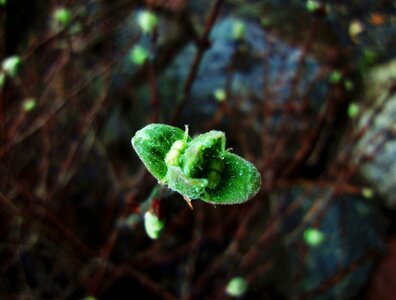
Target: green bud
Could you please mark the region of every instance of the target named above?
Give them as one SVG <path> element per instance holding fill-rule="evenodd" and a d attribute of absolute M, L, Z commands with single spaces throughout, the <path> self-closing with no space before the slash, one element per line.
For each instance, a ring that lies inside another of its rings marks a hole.
<path fill-rule="evenodd" d="M 224 102 L 222 101 L 226 100 L 226 93 L 224 89 L 219 89 L 221 88 L 214 90 L 214 95 L 215 99 L 219 102 Z"/>
<path fill-rule="evenodd" d="M 354 85 L 352 81 L 348 79 L 344 81 L 344 86 L 347 91 L 352 91 L 354 89 Z"/>
<path fill-rule="evenodd" d="M 358 115 L 359 111 L 360 110 L 358 105 L 355 103 L 350 103 L 347 110 L 347 115 L 348 113 L 349 118 L 353 119 L 354 118 Z"/>
<path fill-rule="evenodd" d="M 362 188 L 361 193 L 366 199 L 370 199 L 374 197 L 374 191 L 370 188 L 364 187 L 366 188 Z"/>
<path fill-rule="evenodd" d="M 144 216 L 144 225 L 147 235 L 152 239 L 158 239 L 164 227 L 164 222 L 159 219 L 155 214 L 149 211 L 147 211 Z"/>
<path fill-rule="evenodd" d="M 200 199 L 211 204 L 232 204 L 243 203 L 252 197 L 259 191 L 261 184 L 260 175 L 254 165 L 239 156 L 225 150 L 225 136 L 223 132 L 213 130 L 191 139 L 187 133 L 178 128 L 161 124 L 150 124 L 137 132 L 131 141 L 134 149 L 150 173 L 162 184 L 166 184 L 173 190 L 190 199 Z"/>
<path fill-rule="evenodd" d="M 329 78 L 329 82 L 332 84 L 336 84 L 340 82 L 343 77 L 342 73 L 338 70 L 334 70 L 334 71 L 330 73 Z"/>
<path fill-rule="evenodd" d="M 7 0 L 0 0 L 0 6 L 5 6 L 7 4 Z"/>
<path fill-rule="evenodd" d="M 65 8 L 59 8 L 57 9 L 56 9 L 53 15 L 54 20 L 60 24 L 64 26 L 68 25 L 71 20 L 71 11 Z"/>
<path fill-rule="evenodd" d="M 28 99 L 24 101 L 22 105 L 24 110 L 24 111 L 29 112 L 33 110 L 36 106 L 36 100 L 34 99 Z"/>
<path fill-rule="evenodd" d="M 154 29 L 156 26 L 158 22 L 156 15 L 149 11 L 143 11 L 145 12 L 141 12 L 138 17 L 138 23 L 143 33 L 151 33 Z"/>
<path fill-rule="evenodd" d="M 8 75 L 12 77 L 14 77 L 17 75 L 21 62 L 21 60 L 17 55 L 6 58 L 7 59 L 3 60 L 2 67 L 3 71 Z"/>
<path fill-rule="evenodd" d="M 245 37 L 246 31 L 246 26 L 244 23 L 244 22 L 237 20 L 233 25 L 232 31 L 232 35 L 235 40 L 241 40 Z"/>
<path fill-rule="evenodd" d="M 317 246 L 321 244 L 324 240 L 325 239 L 325 235 L 320 231 L 317 229 L 313 228 L 309 228 L 304 231 L 304 239 L 307 244 L 311 246 Z"/>
<path fill-rule="evenodd" d="M 364 62 L 368 65 L 373 65 L 377 60 L 379 55 L 378 54 L 378 53 L 373 50 L 368 48 L 364 48 L 363 51 L 363 58 Z"/>
<path fill-rule="evenodd" d="M 321 5 L 318 1 L 312 0 L 307 0 L 306 3 L 306 7 L 308 11 L 313 12 L 320 8 L 321 6 Z"/>
<path fill-rule="evenodd" d="M 243 295 L 246 291 L 248 286 L 246 281 L 244 278 L 240 277 L 234 277 L 234 278 L 230 280 L 226 287 L 226 292 L 229 296 L 234 297 L 239 297 Z"/>
<path fill-rule="evenodd" d="M 358 20 L 354 20 L 350 22 L 349 29 L 348 31 L 350 36 L 353 41 L 356 41 L 358 36 L 364 31 L 364 26 L 362 22 Z"/>
<path fill-rule="evenodd" d="M 2 88 L 4 86 L 5 82 L 5 77 L 6 77 L 4 72 L 0 72 L 0 88 Z"/>
<path fill-rule="evenodd" d="M 262 16 L 260 19 L 260 24 L 265 28 L 271 27 L 270 26 L 274 23 L 272 19 L 270 17 L 266 16 Z"/>
<path fill-rule="evenodd" d="M 137 65 L 143 65 L 147 60 L 149 56 L 149 54 L 147 50 L 143 47 L 139 45 L 136 45 L 130 52 L 130 60 Z"/>

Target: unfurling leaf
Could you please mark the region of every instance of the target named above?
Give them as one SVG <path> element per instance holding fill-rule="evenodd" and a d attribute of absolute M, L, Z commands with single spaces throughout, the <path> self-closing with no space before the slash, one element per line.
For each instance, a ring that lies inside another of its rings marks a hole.
<path fill-rule="evenodd" d="M 245 202 L 252 197 L 259 191 L 261 184 L 261 176 L 253 164 L 235 154 L 231 153 L 225 149 L 226 140 L 223 132 L 214 130 L 200 135 L 192 139 L 188 136 L 188 132 L 172 126 L 160 124 L 150 124 L 137 132 L 132 139 L 133 147 L 148 170 L 161 184 L 167 184 L 170 189 L 178 192 L 188 199 L 200 199 L 211 204 L 236 204 Z"/>

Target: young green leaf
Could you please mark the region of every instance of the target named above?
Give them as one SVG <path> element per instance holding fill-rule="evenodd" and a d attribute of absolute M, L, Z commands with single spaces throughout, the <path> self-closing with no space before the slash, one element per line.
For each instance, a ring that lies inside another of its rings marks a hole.
<path fill-rule="evenodd" d="M 191 199 L 197 199 L 201 197 L 205 191 L 205 189 L 208 184 L 208 180 L 204 178 L 192 178 L 188 176 L 184 173 L 180 167 L 169 166 L 167 174 L 166 182 L 171 189 L 178 192 L 183 195 Z"/>
<path fill-rule="evenodd" d="M 182 140 L 185 132 L 178 128 L 167 125 L 159 124 L 150 124 L 137 132 L 131 141 L 134 149 L 148 170 L 157 180 L 162 181 L 165 179 L 168 168 L 165 162 L 165 158 L 173 143 L 178 140 Z"/>
<path fill-rule="evenodd" d="M 259 190 L 261 186 L 261 178 L 259 173 L 254 165 L 248 161 L 237 155 L 232 153 L 226 152 L 224 158 L 224 168 L 219 185 L 214 189 L 207 189 L 206 192 L 201 199 L 206 202 L 214 204 L 237 204 L 245 202 L 254 196 Z"/>
<path fill-rule="evenodd" d="M 151 174 L 163 184 L 167 184 L 169 188 L 180 193 L 187 199 L 199 199 L 212 204 L 235 204 L 244 202 L 251 198 L 259 191 L 261 184 L 260 175 L 254 165 L 242 158 L 225 150 L 226 139 L 223 132 L 213 130 L 191 139 L 188 135 L 187 127 L 185 132 L 178 128 L 161 124 L 151 124 L 138 131 L 132 139 L 132 146 Z"/>
<path fill-rule="evenodd" d="M 201 172 L 199 171 L 204 171 L 205 167 L 208 163 L 210 159 L 214 158 L 218 158 L 223 159 L 225 151 L 225 136 L 223 132 L 213 130 L 211 131 L 200 135 L 194 138 L 189 144 L 183 156 L 184 160 L 183 166 L 183 170 L 185 174 L 191 177 L 199 176 Z"/>

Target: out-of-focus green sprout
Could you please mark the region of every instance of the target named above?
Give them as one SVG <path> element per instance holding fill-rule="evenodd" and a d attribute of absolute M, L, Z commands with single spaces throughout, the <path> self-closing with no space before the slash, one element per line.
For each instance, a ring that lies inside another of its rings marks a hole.
<path fill-rule="evenodd" d="M 331 84 L 335 84 L 339 83 L 342 79 L 343 77 L 342 73 L 338 70 L 334 70 L 334 71 L 330 73 L 329 77 L 329 81 Z"/>
<path fill-rule="evenodd" d="M 82 27 L 81 23 L 76 22 L 78 23 L 73 24 L 71 28 L 70 29 L 69 33 L 72 35 L 76 35 L 82 32 Z"/>
<path fill-rule="evenodd" d="M 5 74 L 4 72 L 0 72 L 0 88 L 2 88 L 4 86 L 5 82 Z"/>
<path fill-rule="evenodd" d="M 36 105 L 36 100 L 33 98 L 29 98 L 31 99 L 26 99 L 23 103 L 22 105 L 23 109 L 25 112 L 29 112 L 35 109 L 35 108 L 37 104 Z"/>
<path fill-rule="evenodd" d="M 358 20 L 353 20 L 349 25 L 349 27 L 348 31 L 349 35 L 352 40 L 352 41 L 356 42 L 359 35 L 360 34 L 364 31 L 364 26 L 362 22 Z"/>
<path fill-rule="evenodd" d="M 159 219 L 155 214 L 150 211 L 147 211 L 144 216 L 144 225 L 147 235 L 152 239 L 158 239 L 164 227 L 164 222 Z"/>
<path fill-rule="evenodd" d="M 312 0 L 307 0 L 306 3 L 306 7 L 308 11 L 313 12 L 321 7 L 321 5 L 318 1 Z"/>
<path fill-rule="evenodd" d="M 391 74 L 390 74 L 392 79 L 396 79 L 396 69 L 392 69 L 394 70 L 391 70 Z"/>
<path fill-rule="evenodd" d="M 223 102 L 226 98 L 226 94 L 224 89 L 219 88 L 214 91 L 214 95 L 215 99 L 219 102 Z"/>
<path fill-rule="evenodd" d="M 248 286 L 246 281 L 244 278 L 240 277 L 235 277 L 229 281 L 226 287 L 226 293 L 230 296 L 235 297 L 239 297 L 243 295 L 246 291 Z"/>
<path fill-rule="evenodd" d="M 347 111 L 348 117 L 352 119 L 356 117 L 358 115 L 359 111 L 360 110 L 358 105 L 357 104 L 352 102 L 352 103 L 349 104 Z"/>
<path fill-rule="evenodd" d="M 5 6 L 7 4 L 7 0 L 0 0 L 0 6 Z"/>
<path fill-rule="evenodd" d="M 354 85 L 352 81 L 350 79 L 346 79 L 344 82 L 344 86 L 347 91 L 352 91 L 354 89 Z"/>
<path fill-rule="evenodd" d="M 270 17 L 266 16 L 262 16 L 260 19 L 260 25 L 261 23 L 262 27 L 267 28 L 271 26 L 272 24 L 273 26 L 273 21 Z"/>
<path fill-rule="evenodd" d="M 68 25 L 71 20 L 71 13 L 69 9 L 65 8 L 59 8 L 57 9 L 56 9 L 53 15 L 54 20 L 60 24 L 64 26 Z"/>
<path fill-rule="evenodd" d="M 149 57 L 149 53 L 148 52 L 144 47 L 140 45 L 136 45 L 130 52 L 129 56 L 131 61 L 135 64 L 138 65 L 142 65 L 146 62 Z"/>
<path fill-rule="evenodd" d="M 374 192 L 371 188 L 365 187 L 361 189 L 361 193 L 366 199 L 370 199 L 374 197 Z"/>
<path fill-rule="evenodd" d="M 234 22 L 232 30 L 232 35 L 235 40 L 240 40 L 244 39 L 246 32 L 246 27 L 245 23 L 239 20 L 235 22 Z"/>
<path fill-rule="evenodd" d="M 144 11 L 140 13 L 138 17 L 138 23 L 143 33 L 151 33 L 154 29 L 158 23 L 158 20 L 155 14 L 149 11 Z"/>
<path fill-rule="evenodd" d="M 80 299 L 81 300 L 97 300 L 97 298 L 93 296 L 89 296 L 85 297 Z"/>
<path fill-rule="evenodd" d="M 304 239 L 307 244 L 311 246 L 317 246 L 321 244 L 324 240 L 325 239 L 325 235 L 322 232 L 315 228 L 307 228 L 304 232 Z"/>
<path fill-rule="evenodd" d="M 2 68 L 5 74 L 9 75 L 11 77 L 15 77 L 17 74 L 19 69 L 20 63 L 21 65 L 21 60 L 18 56 L 14 55 L 7 58 L 2 62 Z"/>
<path fill-rule="evenodd" d="M 377 61 L 378 57 L 378 53 L 373 50 L 368 48 L 364 48 L 363 51 L 363 56 L 364 62 L 368 65 L 372 65 Z"/>

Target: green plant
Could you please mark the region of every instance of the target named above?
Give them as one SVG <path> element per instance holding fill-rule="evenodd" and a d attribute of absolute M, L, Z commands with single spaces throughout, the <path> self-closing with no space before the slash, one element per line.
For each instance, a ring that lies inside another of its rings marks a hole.
<path fill-rule="evenodd" d="M 226 100 L 226 93 L 224 89 L 219 88 L 214 91 L 214 95 L 215 99 L 219 102 L 224 102 L 222 101 Z"/>
<path fill-rule="evenodd" d="M 245 279 L 241 277 L 234 277 L 234 278 L 230 280 L 226 287 L 226 292 L 229 296 L 234 297 L 239 297 L 243 295 L 246 292 L 247 288 L 247 283 Z"/>
<path fill-rule="evenodd" d="M 25 112 L 29 112 L 35 109 L 35 108 L 37 104 L 35 99 L 31 98 L 30 99 L 26 99 L 22 104 L 22 106 Z"/>
<path fill-rule="evenodd" d="M 129 55 L 130 59 L 134 64 L 138 65 L 142 65 L 146 62 L 149 57 L 149 53 L 148 52 L 143 46 L 137 45 L 131 50 Z"/>
<path fill-rule="evenodd" d="M 320 2 L 313 0 L 307 0 L 306 3 L 306 7 L 308 11 L 313 12 L 321 7 L 321 6 Z"/>
<path fill-rule="evenodd" d="M 65 8 L 58 8 L 54 13 L 53 17 L 58 23 L 63 25 L 64 26 L 68 25 L 71 20 L 71 11 Z"/>
<path fill-rule="evenodd" d="M 15 56 L 11 56 L 3 60 L 2 64 L 2 68 L 5 74 L 9 75 L 11 77 L 16 77 L 17 74 L 21 63 L 21 59 L 18 56 L 14 55 Z"/>
<path fill-rule="evenodd" d="M 138 17 L 138 23 L 143 33 L 151 33 L 157 25 L 158 21 L 156 15 L 149 11 L 144 11 L 140 13 Z"/>
<path fill-rule="evenodd" d="M 5 78 L 6 76 L 4 72 L 0 72 L 0 88 L 4 86 L 5 82 Z"/>
<path fill-rule="evenodd" d="M 325 235 L 322 232 L 315 228 L 307 228 L 304 232 L 304 239 L 307 244 L 311 246 L 317 246 L 321 244 L 324 240 L 325 239 Z"/>
<path fill-rule="evenodd" d="M 257 193 L 261 185 L 261 177 L 254 165 L 239 156 L 232 153 L 225 149 L 225 136 L 223 132 L 214 130 L 200 135 L 192 139 L 188 134 L 188 128 L 184 131 L 176 127 L 160 124 L 151 124 L 138 131 L 132 139 L 132 145 L 150 173 L 162 184 L 166 184 L 173 190 L 183 195 L 188 202 L 192 199 L 200 199 L 211 204 L 235 204 L 245 202 Z"/>
<path fill-rule="evenodd" d="M 355 103 L 350 103 L 347 110 L 347 115 L 348 113 L 349 118 L 353 119 L 354 118 L 359 114 L 359 106 Z"/>
<path fill-rule="evenodd" d="M 245 36 L 246 32 L 246 25 L 241 21 L 239 20 L 235 22 L 233 26 L 233 30 L 232 34 L 234 39 L 237 40 L 243 40 Z"/>
<path fill-rule="evenodd" d="M 164 227 L 164 222 L 159 219 L 153 212 L 149 211 L 147 211 L 144 216 L 144 224 L 147 235 L 152 239 L 158 239 Z"/>

